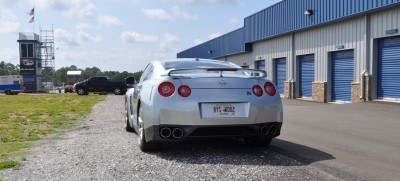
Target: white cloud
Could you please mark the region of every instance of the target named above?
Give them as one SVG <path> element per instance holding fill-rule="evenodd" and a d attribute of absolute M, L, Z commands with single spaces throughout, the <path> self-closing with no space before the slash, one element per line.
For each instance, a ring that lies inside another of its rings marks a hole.
<path fill-rule="evenodd" d="M 180 8 L 181 7 L 176 6 L 175 5 L 172 9 L 174 15 L 180 18 L 184 19 L 193 20 L 197 20 L 198 18 L 198 16 L 196 15 L 192 15 L 186 12 L 181 11 Z"/>
<path fill-rule="evenodd" d="M 195 39 L 194 42 L 195 45 L 197 45 L 201 44 L 205 42 L 205 40 L 197 39 Z"/>
<path fill-rule="evenodd" d="M 142 11 L 145 15 L 151 19 L 154 19 L 167 21 L 172 20 L 172 18 L 165 10 L 161 9 L 142 9 Z"/>
<path fill-rule="evenodd" d="M 158 37 L 157 36 L 141 34 L 136 32 L 125 31 L 121 34 L 121 38 L 124 42 L 137 43 L 145 43 L 154 42 L 158 41 Z"/>
<path fill-rule="evenodd" d="M 7 21 L 0 20 L 0 33 L 13 33 L 17 32 L 20 26 L 20 23 L 19 22 Z"/>
<path fill-rule="evenodd" d="M 0 11 L 0 33 L 13 33 L 17 32 L 20 26 L 20 23 L 17 21 L 17 17 L 13 11 L 6 9 L 1 8 Z"/>
<path fill-rule="evenodd" d="M 221 33 L 219 32 L 215 33 L 213 33 L 208 36 L 209 41 L 210 40 L 218 37 L 224 34 Z"/>
<path fill-rule="evenodd" d="M 9 48 L 5 48 L 0 51 L 1 62 L 2 61 L 10 62 L 13 61 L 18 61 L 18 53 Z"/>
<path fill-rule="evenodd" d="M 99 42 L 103 41 L 103 38 L 100 36 L 99 35 L 95 36 L 90 34 L 83 31 L 80 31 L 76 33 L 78 34 L 73 34 L 66 30 L 60 28 L 56 28 L 54 31 L 54 35 L 56 39 L 57 44 L 59 44 L 62 46 L 68 46 L 66 47 L 73 46 L 79 46 L 84 43 L 87 42 Z"/>
<path fill-rule="evenodd" d="M 86 23 L 79 23 L 75 25 L 75 28 L 78 30 L 88 30 L 94 28 L 94 26 L 90 24 Z"/>
<path fill-rule="evenodd" d="M 234 18 L 230 18 L 229 21 L 230 24 L 239 24 L 240 22 L 238 19 Z"/>
<path fill-rule="evenodd" d="M 67 48 L 61 49 L 57 52 L 57 61 L 56 68 L 59 68 L 65 66 L 75 65 L 80 68 L 92 67 L 95 66 L 99 68 L 103 71 L 122 71 L 135 72 L 144 69 L 148 63 L 160 57 L 160 55 L 146 48 L 128 49 L 120 49 L 114 48 L 107 51 L 92 50 L 82 51 L 78 49 L 71 48 Z M 161 59 L 165 59 L 162 56 Z"/>
<path fill-rule="evenodd" d="M 232 4 L 237 4 L 238 2 L 238 0 L 163 0 L 166 2 L 171 2 L 176 3 L 176 2 L 192 4 L 213 4 L 217 3 Z"/>
<path fill-rule="evenodd" d="M 167 43 L 176 43 L 180 42 L 180 39 L 177 37 L 171 34 L 167 33 L 165 33 L 163 39 L 164 42 Z"/>
<path fill-rule="evenodd" d="M 77 17 L 84 18 L 90 16 L 92 16 L 94 11 L 97 7 L 90 1 L 92 0 L 68 0 L 70 1 L 62 0 L 33 0 L 35 5 L 39 7 L 39 8 L 56 10 L 57 11 L 62 11 L 64 16 L 70 17 L 72 18 Z"/>
<path fill-rule="evenodd" d="M 87 42 L 99 42 L 103 41 L 103 37 L 99 36 L 100 35 L 94 36 L 92 35 L 82 31 L 79 31 L 77 34 L 77 38 L 80 43 Z"/>
<path fill-rule="evenodd" d="M 160 48 L 162 52 L 173 53 L 179 52 L 175 45 L 180 42 L 180 39 L 174 35 L 173 35 L 169 33 L 165 33 L 163 37 L 162 41 L 159 45 L 159 49 Z"/>
<path fill-rule="evenodd" d="M 98 16 L 98 20 L 100 23 L 105 25 L 109 27 L 120 27 L 124 25 L 124 24 L 121 20 L 116 17 L 107 15 L 108 16 Z"/>
<path fill-rule="evenodd" d="M 197 38 L 197 39 L 194 40 L 194 44 L 197 45 L 201 44 L 209 40 L 211 40 L 220 36 L 223 35 L 222 33 L 218 32 L 217 33 L 213 33 L 208 36 L 206 40 Z"/>

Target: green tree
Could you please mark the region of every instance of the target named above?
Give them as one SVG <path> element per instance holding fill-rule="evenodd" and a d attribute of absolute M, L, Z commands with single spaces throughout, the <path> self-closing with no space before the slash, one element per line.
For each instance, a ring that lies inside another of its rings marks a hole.
<path fill-rule="evenodd" d="M 19 68 L 19 64 L 15 65 L 11 63 L 7 63 L 3 61 L 1 61 L 0 64 L 0 75 L 19 75 L 20 73 Z"/>
<path fill-rule="evenodd" d="M 90 68 L 86 68 L 86 69 L 82 71 L 82 75 L 84 79 L 87 79 L 91 77 L 98 76 L 105 76 L 103 72 L 97 67 L 94 67 Z"/>
<path fill-rule="evenodd" d="M 143 70 L 133 73 L 133 77 L 135 77 L 135 80 L 138 82 L 139 81 L 142 74 L 143 74 Z"/>
<path fill-rule="evenodd" d="M 67 72 L 69 71 L 73 71 L 80 70 L 74 65 L 69 66 L 71 67 L 63 67 L 55 71 L 55 85 L 60 86 L 64 83 L 68 82 L 67 81 Z"/>

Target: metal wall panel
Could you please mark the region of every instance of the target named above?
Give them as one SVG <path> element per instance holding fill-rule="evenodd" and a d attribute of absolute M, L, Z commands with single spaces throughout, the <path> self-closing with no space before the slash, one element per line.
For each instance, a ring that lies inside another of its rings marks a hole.
<path fill-rule="evenodd" d="M 286 63 L 286 58 L 282 58 L 274 60 L 275 62 L 275 77 L 274 82 L 276 86 L 278 91 L 280 94 L 284 94 L 284 84 L 286 80 L 286 68 L 287 70 Z"/>
<path fill-rule="evenodd" d="M 322 0 L 285 0 L 250 16 L 244 19 L 244 24 L 245 42 L 252 42 L 258 40 L 267 38 L 281 34 L 325 23 L 369 11 L 398 3 L 400 3 L 400 0 Z M 308 9 L 312 10 L 313 14 L 310 16 L 305 15 L 304 11 Z M 268 27 L 265 29 L 260 27 Z"/>
<path fill-rule="evenodd" d="M 217 59 L 220 60 L 225 60 L 236 64 L 240 66 L 248 65 L 250 69 L 251 68 L 254 68 L 254 57 L 252 53 L 243 53 L 245 54 L 241 54 L 233 56 L 223 57 Z"/>
<path fill-rule="evenodd" d="M 398 29 L 400 32 L 400 10 L 397 6 L 396 8 L 390 9 L 384 11 L 373 13 L 371 16 L 371 38 L 376 38 L 385 37 L 393 35 L 399 35 L 399 33 L 391 34 L 387 34 L 386 31 L 389 30 Z"/>
<path fill-rule="evenodd" d="M 244 33 L 244 28 L 239 29 L 221 36 L 214 39 L 201 44 L 186 50 L 178 53 L 177 56 L 179 58 L 211 58 L 222 57 L 227 55 L 241 53 L 245 52 Z"/>
<path fill-rule="evenodd" d="M 364 69 L 368 51 L 366 49 L 366 24 L 367 20 L 366 16 L 363 16 L 332 24 L 300 32 L 295 34 L 295 50 L 296 55 L 311 54 L 315 54 L 315 58 L 316 74 L 315 81 L 320 82 L 328 82 L 328 53 L 330 52 L 340 50 L 336 47 L 343 44 L 343 49 L 354 49 L 355 53 L 355 70 L 354 81 L 358 83 L 361 74 Z"/>
<path fill-rule="evenodd" d="M 379 51 L 378 55 L 379 59 L 378 68 L 378 98 L 400 98 L 400 37 L 394 37 L 392 38 L 387 38 L 379 40 Z"/>
<path fill-rule="evenodd" d="M 400 0 L 314 0 L 285 0 L 252 15 L 244 19 L 244 27 L 222 36 L 176 54 L 178 58 L 216 58 L 239 53 L 245 52 L 245 44 L 295 31 L 327 23 L 351 16 L 360 14 L 380 8 L 393 6 L 396 4 L 400 4 Z M 380 24 L 388 21 L 387 25 L 398 26 L 399 20 L 397 13 L 397 19 L 393 14 L 390 19 L 385 19 L 384 16 L 387 16 L 387 13 L 375 18 L 374 20 L 375 24 Z M 310 16 L 304 15 L 304 11 L 308 9 L 313 10 L 313 15 Z M 383 31 L 377 29 L 372 32 L 378 33 Z M 384 28 L 386 26 L 372 26 Z M 209 54 L 210 49 L 213 53 Z M 378 21 L 382 19 L 383 21 Z"/>
<path fill-rule="evenodd" d="M 299 56 L 299 73 L 300 71 L 299 78 L 299 96 L 302 97 L 306 97 L 311 98 L 312 96 L 312 82 L 314 82 L 314 55 L 302 55 L 304 56 Z"/>
<path fill-rule="evenodd" d="M 400 32 L 393 34 L 389 34 L 385 31 L 397 29 L 399 32 L 400 30 L 400 10 L 399 6 L 393 8 L 382 11 L 372 13 L 370 16 L 371 21 L 370 40 L 371 47 L 369 52 L 371 53 L 368 69 L 369 75 L 378 75 L 378 48 L 379 50 L 378 42 L 378 38 L 381 38 L 400 35 Z M 377 98 L 378 94 L 378 81 L 377 76 L 372 76 L 372 82 L 371 94 L 373 99 Z"/>
<path fill-rule="evenodd" d="M 354 52 L 353 50 L 349 50 L 347 51 L 343 51 L 333 52 L 332 55 L 332 100 L 351 101 L 351 89 L 353 80 L 354 68 Z"/>
<path fill-rule="evenodd" d="M 271 39 L 259 42 L 253 44 L 253 50 L 254 60 L 258 60 L 262 59 L 266 60 L 266 71 L 269 72 L 273 72 L 274 68 L 273 59 L 280 58 L 287 58 L 287 61 L 288 67 L 291 67 L 293 63 L 292 62 L 292 58 L 291 54 L 292 50 L 292 35 L 288 35 L 280 37 Z M 291 79 L 292 71 L 290 68 L 286 73 L 288 78 Z M 268 79 L 273 80 L 275 80 L 274 74 L 268 74 Z"/>

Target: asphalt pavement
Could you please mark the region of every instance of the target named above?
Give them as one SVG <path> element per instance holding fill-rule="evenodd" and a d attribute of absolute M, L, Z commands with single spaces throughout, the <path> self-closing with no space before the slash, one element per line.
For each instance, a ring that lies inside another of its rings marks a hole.
<path fill-rule="evenodd" d="M 344 104 L 329 104 L 319 103 L 297 100 L 283 100 L 284 106 L 284 124 L 281 136 L 272 142 L 272 147 L 282 154 L 293 155 L 296 159 L 305 162 L 309 162 L 314 166 L 335 175 L 340 178 L 347 180 L 359 179 L 366 180 L 399 180 L 400 176 L 400 104 L 396 103 L 375 102 Z"/>

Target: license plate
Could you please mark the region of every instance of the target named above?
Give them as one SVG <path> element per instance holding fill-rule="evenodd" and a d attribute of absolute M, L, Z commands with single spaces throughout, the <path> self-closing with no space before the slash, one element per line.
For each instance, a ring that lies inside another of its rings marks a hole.
<path fill-rule="evenodd" d="M 202 117 L 209 118 L 216 117 L 214 118 L 223 117 L 246 117 L 245 110 L 246 108 L 245 103 L 204 103 L 206 104 L 202 104 Z"/>
<path fill-rule="evenodd" d="M 214 117 L 225 117 L 235 116 L 236 110 L 236 106 L 232 104 L 216 104 L 212 106 L 212 112 Z"/>

